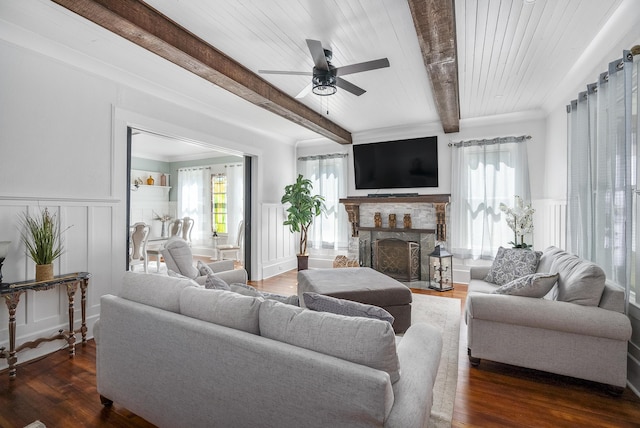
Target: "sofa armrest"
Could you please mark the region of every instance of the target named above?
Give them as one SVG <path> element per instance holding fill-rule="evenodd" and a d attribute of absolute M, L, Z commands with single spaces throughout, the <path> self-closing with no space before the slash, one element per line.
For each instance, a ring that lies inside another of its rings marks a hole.
<path fill-rule="evenodd" d="M 213 271 L 215 273 L 217 273 L 225 271 L 234 270 L 235 268 L 234 264 L 234 260 L 219 260 L 221 261 L 217 261 L 207 264 Z"/>
<path fill-rule="evenodd" d="M 217 276 L 222 279 L 229 284 L 237 283 L 246 284 L 248 279 L 248 275 L 246 269 L 235 269 L 237 270 L 223 271 L 225 272 L 216 273 Z"/>
<path fill-rule="evenodd" d="M 405 333 L 398 346 L 397 351 L 401 369 L 401 378 L 393 385 L 394 395 L 394 402 L 393 407 L 385 423 L 385 427 L 421 427 L 426 426 L 430 416 L 433 399 L 433 389 L 440 361 L 442 350 L 442 337 L 440 332 L 434 327 L 424 323 L 415 323 Z"/>
<path fill-rule="evenodd" d="M 471 266 L 470 269 L 470 279 L 477 279 L 484 280 L 484 279 L 489 272 L 489 271 L 491 267 L 489 266 Z"/>
<path fill-rule="evenodd" d="M 544 329 L 618 340 L 628 340 L 631 335 L 631 327 L 630 322 L 626 315 L 597 307 L 580 305 L 567 302 L 516 296 L 478 293 L 470 293 L 467 297 L 465 320 L 469 326 L 472 322 L 472 318 L 506 324 L 518 325 Z"/>

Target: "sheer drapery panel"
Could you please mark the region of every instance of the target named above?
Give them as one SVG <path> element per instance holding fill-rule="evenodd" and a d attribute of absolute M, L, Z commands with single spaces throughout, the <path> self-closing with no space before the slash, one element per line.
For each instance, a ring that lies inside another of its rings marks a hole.
<path fill-rule="evenodd" d="M 452 187 L 451 210 L 451 252 L 456 257 L 464 259 L 492 259 L 500 246 L 505 246 L 514 239 L 514 233 L 508 226 L 500 209 L 500 203 L 513 207 L 515 194 L 526 201 L 530 201 L 530 191 L 526 142 L 529 137 L 505 137 L 488 140 L 477 140 L 461 142 L 453 144 L 452 163 Z"/>
<path fill-rule="evenodd" d="M 195 245 L 202 245 L 205 241 L 209 234 L 211 229 L 211 223 L 210 200 L 211 196 L 210 181 L 210 167 L 196 167 L 194 168 L 183 168 L 178 170 L 178 211 L 181 218 L 187 216 L 195 220 L 191 235 L 192 241 Z"/>
<path fill-rule="evenodd" d="M 586 91 L 581 93 L 567 106 L 568 126 L 567 250 L 596 263 L 603 268 L 608 279 L 631 291 L 632 255 L 635 244 L 633 231 L 636 157 L 635 153 L 637 129 L 632 123 L 638 119 L 631 110 L 637 110 L 637 75 L 638 61 L 634 62 L 629 52 L 625 51 L 622 58 L 609 64 L 608 70 L 600 75 L 597 82 L 588 85 Z"/>
<path fill-rule="evenodd" d="M 331 154 L 302 157 L 298 158 L 298 172 L 313 183 L 313 193 L 321 195 L 325 198 L 326 213 L 314 219 L 313 223 L 308 232 L 309 240 L 308 244 L 310 249 L 324 249 L 339 250 L 348 248 L 349 229 L 348 218 L 345 210 L 338 201 L 347 196 L 347 153 Z"/>

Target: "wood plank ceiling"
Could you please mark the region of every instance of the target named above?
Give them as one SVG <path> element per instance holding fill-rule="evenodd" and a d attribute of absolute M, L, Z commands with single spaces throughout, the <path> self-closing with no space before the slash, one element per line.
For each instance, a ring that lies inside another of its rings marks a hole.
<path fill-rule="evenodd" d="M 143 3 L 135 0 L 52 0 L 68 9 L 152 52 L 252 103 L 297 123 L 341 144 L 351 144 L 351 136 L 349 132 L 310 109 L 259 77 L 243 66 Z"/>
<path fill-rule="evenodd" d="M 150 6 L 190 33 L 223 53 L 245 72 L 256 73 L 259 69 L 301 71 L 310 71 L 313 65 L 304 39 L 320 40 L 324 47 L 333 49 L 333 63 L 336 67 L 386 57 L 392 65 L 388 68 L 349 75 L 347 80 L 367 90 L 365 94 L 358 97 L 341 90 L 329 97 L 310 95 L 296 101 L 292 99 L 309 81 L 307 76 L 275 75 L 260 75 L 259 85 L 268 84 L 268 93 L 255 92 L 246 96 L 261 98 L 279 114 L 305 117 L 320 134 L 337 141 L 348 142 L 352 133 L 370 133 L 380 129 L 420 128 L 440 121 L 447 132 L 456 130 L 456 119 L 474 119 L 519 112 L 542 111 L 562 88 L 563 80 L 623 0 L 358 0 L 191 0 L 187 2 L 171 0 L 146 0 Z M 52 0 L 62 4 L 131 4 L 140 2 L 131 0 Z M 140 39 L 156 38 L 151 27 L 145 33 L 132 34 Z M 303 106 L 315 113 L 312 120 L 298 112 Z M 456 78 L 460 84 L 457 97 L 454 90 Z M 434 81 L 432 88 L 427 71 Z M 215 71 L 224 75 L 227 69 Z M 457 46 L 457 67 L 454 53 Z"/>

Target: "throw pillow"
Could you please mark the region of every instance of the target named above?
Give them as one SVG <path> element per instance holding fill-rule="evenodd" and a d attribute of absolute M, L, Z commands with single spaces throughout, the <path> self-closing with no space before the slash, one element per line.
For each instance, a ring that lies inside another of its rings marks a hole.
<path fill-rule="evenodd" d="M 541 256 L 543 252 L 517 248 L 507 249 L 500 247 L 488 274 L 485 278 L 485 281 L 499 285 L 503 285 L 517 278 L 527 275 L 535 273 Z"/>
<path fill-rule="evenodd" d="M 583 259 L 577 256 L 564 252 L 557 255 L 553 261 L 551 271 L 559 273 L 557 293 L 557 300 L 588 306 L 598 306 L 600 302 L 605 286 L 606 276 L 602 268 L 592 262 Z"/>
<path fill-rule="evenodd" d="M 558 278 L 558 274 L 536 273 L 517 278 L 493 291 L 494 294 L 502 294 L 538 298 L 542 298 L 553 288 Z"/>
<path fill-rule="evenodd" d="M 259 309 L 263 299 L 240 295 L 231 291 L 219 290 L 209 290 L 202 288 L 186 287 L 190 290 L 183 289 L 179 296 L 179 305 L 180 313 L 190 317 L 255 334 L 260 334 L 259 321 Z"/>
<path fill-rule="evenodd" d="M 293 306 L 266 299 L 260 306 L 259 314 L 260 332 L 262 336 L 332 356 L 387 372 L 393 384 L 400 379 L 400 364 L 396 349 L 396 337 L 390 324 L 376 320 L 360 317 L 348 317 L 325 312 L 318 312 Z"/>
<path fill-rule="evenodd" d="M 324 312 L 329 312 L 341 315 L 378 319 L 389 322 L 392 325 L 395 319 L 389 312 L 382 308 L 375 306 L 319 294 L 311 292 L 304 292 L 303 295 L 304 302 L 307 308 L 315 311 Z"/>
<path fill-rule="evenodd" d="M 119 293 L 119 297 L 146 305 L 172 312 L 179 313 L 180 303 L 180 294 L 184 288 L 195 288 L 192 281 L 188 278 L 184 279 L 160 275 L 156 275 L 137 273 L 128 271 L 124 273 L 122 281 L 123 285 Z"/>
<path fill-rule="evenodd" d="M 197 261 L 197 266 L 196 266 L 199 272 L 200 276 L 206 276 L 211 274 L 212 276 L 215 272 L 207 265 L 200 260 Z"/>
<path fill-rule="evenodd" d="M 212 289 L 225 290 L 230 291 L 230 287 L 229 286 L 225 281 L 218 277 L 214 274 L 208 274 L 204 284 L 206 289 Z"/>

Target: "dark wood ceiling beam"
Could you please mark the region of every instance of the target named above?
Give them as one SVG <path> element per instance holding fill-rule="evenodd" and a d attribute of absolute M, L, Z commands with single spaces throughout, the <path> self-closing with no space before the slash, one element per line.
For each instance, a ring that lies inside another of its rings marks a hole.
<path fill-rule="evenodd" d="M 341 144 L 352 144 L 351 133 L 283 92 L 234 60 L 205 42 L 146 4 L 136 0 L 51 0 L 56 3 L 146 49 L 195 74 L 234 94 L 252 103 L 322 135 Z"/>
<path fill-rule="evenodd" d="M 408 0 L 424 61 L 432 86 L 435 103 L 445 133 L 459 132 L 459 120 L 460 116 L 458 72 L 454 0 Z"/>

